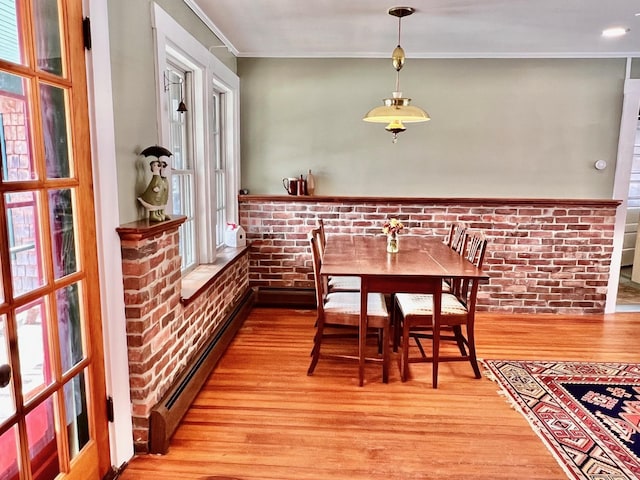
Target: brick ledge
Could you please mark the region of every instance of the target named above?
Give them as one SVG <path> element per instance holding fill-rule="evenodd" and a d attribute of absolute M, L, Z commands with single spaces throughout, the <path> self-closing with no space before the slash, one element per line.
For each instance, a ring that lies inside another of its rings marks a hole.
<path fill-rule="evenodd" d="M 138 241 L 168 231 L 175 230 L 186 221 L 186 216 L 177 215 L 173 216 L 170 219 L 162 222 L 151 222 L 147 219 L 140 220 L 124 224 L 116 228 L 116 231 L 122 240 L 129 240 Z"/>
<path fill-rule="evenodd" d="M 377 204 L 382 203 L 409 204 L 421 203 L 455 205 L 455 204 L 492 206 L 501 205 L 551 206 L 556 207 L 561 205 L 593 207 L 609 206 L 615 207 L 621 204 L 623 200 L 584 198 L 586 199 L 564 198 L 508 198 L 458 197 L 377 197 L 355 196 L 316 196 L 268 195 L 251 194 L 238 196 L 239 202 L 250 202 L 263 201 L 267 202 L 278 201 L 313 203 L 373 203 Z"/>
<path fill-rule="evenodd" d="M 238 259 L 248 253 L 248 246 L 235 248 L 233 247 L 224 247 L 218 253 L 215 262 L 211 264 L 202 264 L 196 267 L 195 269 L 183 276 L 181 284 L 181 303 L 186 306 L 211 285 L 215 279 L 221 275 Z"/>

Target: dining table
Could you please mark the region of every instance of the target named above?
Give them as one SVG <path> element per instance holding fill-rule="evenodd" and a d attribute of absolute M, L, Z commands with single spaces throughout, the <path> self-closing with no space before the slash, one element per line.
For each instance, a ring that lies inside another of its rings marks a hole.
<path fill-rule="evenodd" d="M 356 276 L 361 278 L 360 302 L 359 343 L 359 386 L 364 385 L 365 359 L 365 345 L 367 329 L 367 298 L 369 292 L 377 292 L 385 294 L 406 293 L 424 293 L 433 295 L 434 314 L 433 325 L 439 325 L 443 279 L 489 279 L 488 274 L 470 262 L 443 242 L 441 237 L 426 235 L 399 235 L 399 251 L 395 253 L 387 253 L 387 240 L 385 235 L 350 235 L 336 234 L 328 236 L 320 270 L 321 276 Z M 383 373 L 383 382 L 388 380 Z M 389 348 L 388 344 L 382 348 Z M 389 354 L 382 357 L 389 358 Z"/>

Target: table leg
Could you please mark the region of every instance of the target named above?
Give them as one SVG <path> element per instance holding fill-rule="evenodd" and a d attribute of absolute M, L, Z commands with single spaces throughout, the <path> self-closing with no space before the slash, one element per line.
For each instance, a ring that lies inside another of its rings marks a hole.
<path fill-rule="evenodd" d="M 441 279 L 434 288 L 433 299 L 433 333 L 432 337 L 433 341 L 433 378 L 432 380 L 433 388 L 437 388 L 438 377 L 439 355 L 440 338 L 441 318 Z"/>
<path fill-rule="evenodd" d="M 359 386 L 363 386 L 364 380 L 365 356 L 365 349 L 367 329 L 367 306 L 368 294 L 367 287 L 363 278 L 361 281 L 361 301 L 360 312 L 359 335 Z"/>

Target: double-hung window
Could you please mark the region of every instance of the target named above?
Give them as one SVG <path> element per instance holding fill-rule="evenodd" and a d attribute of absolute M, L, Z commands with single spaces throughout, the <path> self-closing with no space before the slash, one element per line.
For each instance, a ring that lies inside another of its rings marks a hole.
<path fill-rule="evenodd" d="M 235 194 L 239 184 L 239 128 L 238 121 L 239 99 L 239 81 L 237 76 L 159 7 L 154 5 L 154 16 L 158 75 L 160 144 L 172 152 L 168 174 L 171 191 L 167 213 L 187 217 L 179 231 L 179 243 L 183 274 L 202 264 L 213 263 L 218 249 L 224 246 L 224 233 L 228 222 L 237 222 L 237 202 Z"/>
<path fill-rule="evenodd" d="M 163 80 L 168 106 L 168 116 L 170 139 L 168 147 L 172 153 L 171 162 L 171 181 L 170 185 L 172 212 L 186 216 L 186 220 L 179 229 L 179 247 L 182 263 L 181 267 L 182 271 L 188 271 L 196 266 L 196 220 L 194 215 L 196 199 L 195 179 L 196 174 L 193 144 L 193 124 L 192 117 L 186 106 L 184 92 L 191 90 L 191 72 L 184 70 L 178 66 L 169 62 L 165 71 Z"/>

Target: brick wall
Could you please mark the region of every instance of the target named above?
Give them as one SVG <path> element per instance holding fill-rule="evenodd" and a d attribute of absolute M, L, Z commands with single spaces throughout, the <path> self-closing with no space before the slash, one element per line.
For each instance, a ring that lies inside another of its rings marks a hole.
<path fill-rule="evenodd" d="M 135 450 L 141 453 L 148 451 L 148 435 L 150 411 L 157 404 L 201 347 L 210 340 L 214 332 L 227 315 L 237 300 L 248 287 L 248 255 L 241 255 L 233 264 L 223 271 L 205 291 L 185 305 L 181 301 L 181 288 L 180 257 L 178 251 L 178 223 L 163 222 L 168 227 L 164 230 L 156 223 L 153 234 L 124 232 L 120 230 L 127 330 L 128 353 Z"/>
<path fill-rule="evenodd" d="M 380 235 L 383 222 L 390 217 L 399 218 L 406 226 L 401 235 L 435 235 L 444 239 L 452 222 L 461 221 L 473 229 L 482 229 L 490 240 L 483 267 L 491 277 L 489 283 L 481 286 L 477 309 L 491 312 L 583 314 L 604 312 L 611 254 L 613 250 L 614 219 L 618 202 L 610 200 L 446 199 L 393 199 L 306 197 L 278 197 L 246 195 L 240 197 L 240 223 L 246 230 L 250 248 L 249 273 L 250 285 L 254 287 L 313 288 L 313 273 L 306 233 L 315 226 L 319 218 L 323 219 L 327 234 L 357 234 Z"/>

